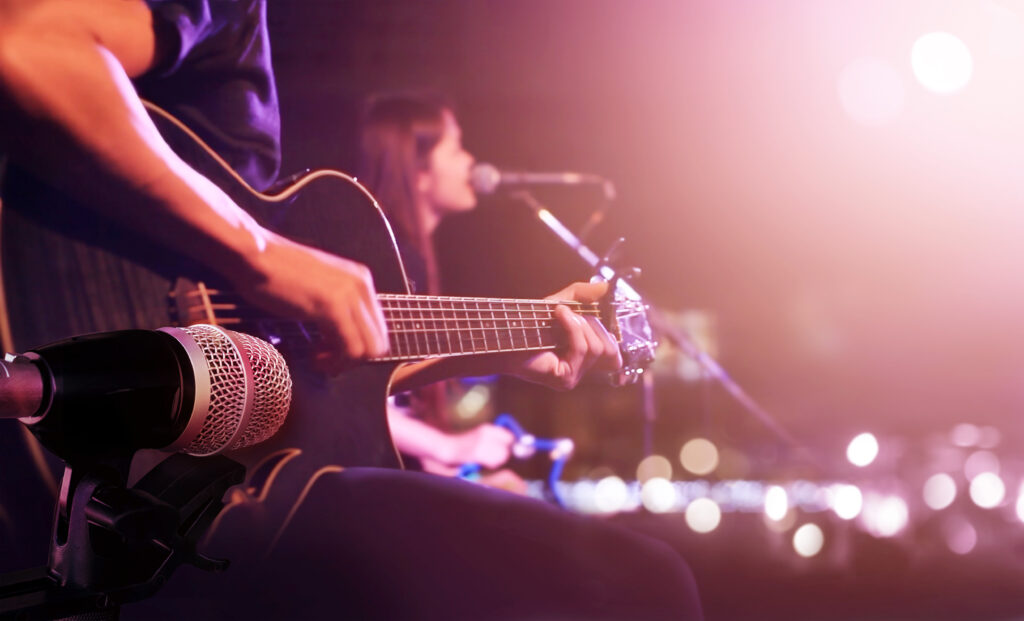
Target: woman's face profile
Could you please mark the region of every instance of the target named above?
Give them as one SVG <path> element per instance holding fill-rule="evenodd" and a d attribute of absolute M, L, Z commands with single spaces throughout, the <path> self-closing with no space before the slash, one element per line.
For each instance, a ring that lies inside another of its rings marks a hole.
<path fill-rule="evenodd" d="M 476 207 L 477 199 L 470 183 L 470 171 L 476 159 L 462 147 L 461 130 L 453 114 L 448 110 L 443 111 L 443 130 L 441 138 L 429 155 L 429 166 L 427 170 L 420 173 L 420 191 L 428 207 L 440 216 L 455 212 L 467 211 Z"/>

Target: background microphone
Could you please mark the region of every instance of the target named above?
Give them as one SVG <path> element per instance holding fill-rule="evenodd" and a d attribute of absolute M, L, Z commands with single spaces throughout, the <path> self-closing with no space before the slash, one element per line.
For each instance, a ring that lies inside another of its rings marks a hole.
<path fill-rule="evenodd" d="M 608 201 L 615 198 L 615 190 L 613 184 L 609 181 L 597 175 L 573 172 L 529 172 L 500 170 L 491 164 L 485 163 L 478 163 L 472 168 L 470 178 L 472 186 L 477 193 L 484 194 L 491 194 L 501 187 L 507 187 L 525 185 L 567 185 L 600 184 Z"/>
<path fill-rule="evenodd" d="M 20 418 L 47 448 L 63 459 L 116 455 L 144 448 L 157 448 L 204 456 L 249 446 L 270 438 L 280 427 L 288 414 L 292 384 L 286 363 L 280 353 L 269 344 L 257 338 L 210 325 L 195 325 L 184 328 L 163 328 L 157 331 L 129 330 L 76 337 L 43 346 L 22 355 L 7 355 L 0 364 L 0 418 Z"/>

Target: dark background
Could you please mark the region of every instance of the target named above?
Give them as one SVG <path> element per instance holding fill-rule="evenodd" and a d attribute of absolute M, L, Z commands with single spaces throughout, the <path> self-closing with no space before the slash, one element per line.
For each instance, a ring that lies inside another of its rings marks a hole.
<path fill-rule="evenodd" d="M 764 600 L 779 618 L 843 616 L 850 618 L 1003 618 L 1024 610 L 1013 586 L 1021 573 L 1015 545 L 1022 529 L 1012 510 L 1022 473 L 1018 452 L 1024 391 L 1022 204 L 1024 36 L 1020 2 L 665 0 L 467 0 L 275 1 L 268 8 L 284 121 L 285 172 L 308 167 L 354 168 L 356 127 L 362 98 L 380 90 L 428 88 L 444 91 L 456 102 L 466 145 L 478 158 L 507 168 L 588 171 L 614 180 L 620 196 L 590 240 L 599 252 L 620 235 L 627 239 L 622 258 L 645 271 L 639 286 L 664 310 L 700 309 L 713 319 L 716 354 L 736 380 L 804 444 L 804 452 L 791 450 L 719 389 L 659 372 L 654 449 L 674 459 L 684 440 L 706 436 L 746 458 L 734 475 L 763 480 L 836 479 L 853 476 L 842 455 L 846 444 L 859 431 L 875 432 L 883 449 L 877 465 L 855 476 L 917 497 L 931 453 L 957 423 L 996 427 L 1008 500 L 997 512 L 984 513 L 974 556 L 959 557 L 919 543 L 938 539 L 912 501 L 913 534 L 902 539 L 851 544 L 825 561 L 797 562 L 762 539 L 760 522 L 738 515 L 709 537 L 689 535 L 677 516 L 638 516 L 635 524 L 673 540 L 693 561 L 712 618 L 765 618 Z M 438 235 L 447 288 L 454 294 L 539 297 L 590 274 L 516 202 L 491 196 L 474 213 L 447 221 Z M 505 383 L 499 399 L 541 435 L 571 435 L 579 448 L 569 478 L 613 472 L 630 479 L 643 452 L 640 392 L 588 386 L 565 396 Z M 966 90 L 938 96 L 917 84 L 909 62 L 914 39 L 934 29 L 955 32 L 972 50 L 975 72 Z M 845 113 L 838 86 L 844 67 L 859 57 L 886 63 L 899 83 L 900 111 L 885 122 L 864 125 Z M 579 227 L 603 200 L 595 189 L 540 190 L 536 195 L 570 226 Z"/>

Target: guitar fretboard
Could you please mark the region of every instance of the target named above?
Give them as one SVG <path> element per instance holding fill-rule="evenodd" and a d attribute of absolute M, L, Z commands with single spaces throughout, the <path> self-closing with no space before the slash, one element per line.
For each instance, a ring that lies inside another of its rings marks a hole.
<path fill-rule="evenodd" d="M 390 350 L 388 355 L 377 360 L 386 361 L 401 361 L 443 356 L 549 349 L 555 347 L 554 315 L 555 307 L 560 304 L 568 306 L 577 314 L 599 316 L 598 305 L 561 301 L 418 296 L 391 294 L 379 294 L 379 299 L 389 331 Z"/>

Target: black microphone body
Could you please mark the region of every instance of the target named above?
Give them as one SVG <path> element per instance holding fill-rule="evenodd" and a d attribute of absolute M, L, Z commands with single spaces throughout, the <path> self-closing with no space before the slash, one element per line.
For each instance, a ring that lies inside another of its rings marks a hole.
<path fill-rule="evenodd" d="M 27 354 L 6 357 L 0 367 L 0 418 L 20 418 L 45 447 L 64 460 L 116 456 L 147 448 L 183 451 L 195 455 L 211 455 L 226 450 L 252 445 L 273 435 L 284 421 L 291 398 L 291 381 L 285 361 L 273 347 L 257 338 L 211 326 L 198 325 L 185 328 L 165 328 L 157 331 L 129 330 L 74 337 L 30 350 Z"/>
<path fill-rule="evenodd" d="M 34 362 L 41 372 L 43 395 L 41 411 L 24 420 L 43 445 L 63 459 L 72 459 L 83 453 L 91 455 L 109 455 L 126 449 L 159 448 L 170 444 L 184 432 L 195 402 L 195 379 L 192 366 L 184 349 L 170 334 L 140 329 L 75 337 L 32 350 Z"/>

